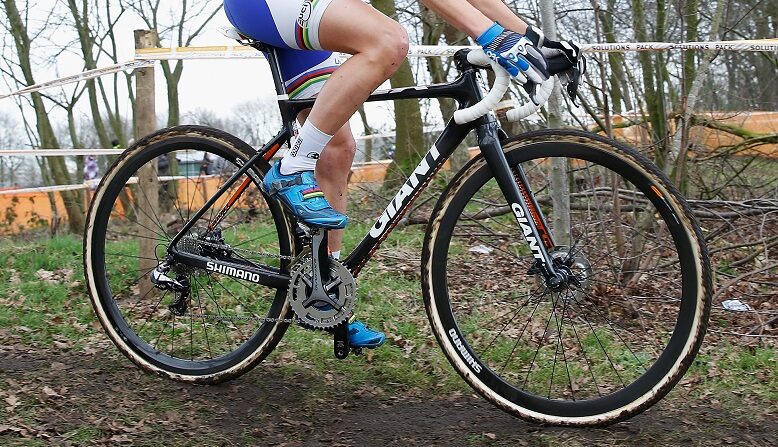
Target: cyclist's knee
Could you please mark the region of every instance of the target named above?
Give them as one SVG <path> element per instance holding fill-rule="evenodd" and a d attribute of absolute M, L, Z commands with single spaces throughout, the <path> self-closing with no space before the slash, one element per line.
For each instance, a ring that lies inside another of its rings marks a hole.
<path fill-rule="evenodd" d="M 385 68 L 387 78 L 396 72 L 406 58 L 409 46 L 409 40 L 408 35 L 404 28 L 398 24 L 394 24 L 378 33 L 370 50 L 368 53 L 371 58 L 371 63 Z"/>
<path fill-rule="evenodd" d="M 345 137 L 338 143 L 342 152 L 346 165 L 350 166 L 355 156 L 356 150 L 356 142 L 354 138 L 350 134 L 346 137 Z"/>
<path fill-rule="evenodd" d="M 320 165 L 318 174 L 334 181 L 344 181 L 347 177 L 355 155 L 356 149 L 356 143 L 350 132 L 344 132 L 342 131 L 335 134 L 328 144 L 321 158 L 317 164 Z"/>

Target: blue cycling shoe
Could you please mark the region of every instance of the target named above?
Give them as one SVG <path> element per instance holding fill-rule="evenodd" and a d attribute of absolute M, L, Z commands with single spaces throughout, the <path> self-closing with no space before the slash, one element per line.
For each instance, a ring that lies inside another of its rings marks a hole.
<path fill-rule="evenodd" d="M 349 343 L 352 348 L 364 348 L 373 349 L 379 347 L 386 341 L 386 337 L 384 333 L 369 329 L 363 322 L 356 320 L 348 324 L 348 331 Z"/>
<path fill-rule="evenodd" d="M 313 171 L 306 171 L 285 175 L 280 172 L 281 161 L 277 161 L 270 169 L 264 179 L 262 185 L 263 190 L 272 198 L 279 200 L 299 219 L 312 226 L 329 229 L 342 229 L 348 224 L 348 217 L 332 208 L 325 198 L 315 179 Z"/>

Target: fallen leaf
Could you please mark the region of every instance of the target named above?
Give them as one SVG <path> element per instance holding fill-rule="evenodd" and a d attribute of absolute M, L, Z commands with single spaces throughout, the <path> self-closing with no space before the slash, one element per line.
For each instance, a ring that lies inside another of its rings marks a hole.
<path fill-rule="evenodd" d="M 48 386 L 44 386 L 42 390 L 45 395 L 52 397 L 62 397 L 61 395 L 54 390 Z"/>
<path fill-rule="evenodd" d="M 19 404 L 19 399 L 13 394 L 12 394 L 5 398 L 5 402 L 12 408 L 18 406 Z"/>

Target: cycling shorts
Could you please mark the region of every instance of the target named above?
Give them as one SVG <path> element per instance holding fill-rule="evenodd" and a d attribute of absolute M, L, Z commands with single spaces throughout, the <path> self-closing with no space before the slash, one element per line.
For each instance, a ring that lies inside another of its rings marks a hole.
<path fill-rule="evenodd" d="M 283 81 L 290 99 L 309 99 L 319 93 L 324 83 L 341 63 L 336 54 L 321 49 L 318 33 L 320 23 L 326 9 L 333 0 L 224 0 L 224 10 L 229 20 L 242 34 L 277 48 L 277 54 Z"/>

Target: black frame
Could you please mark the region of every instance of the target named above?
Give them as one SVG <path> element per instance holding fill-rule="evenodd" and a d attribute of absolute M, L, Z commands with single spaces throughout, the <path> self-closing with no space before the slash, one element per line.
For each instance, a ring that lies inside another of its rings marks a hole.
<path fill-rule="evenodd" d="M 543 216 L 530 190 L 521 166 L 509 168 L 501 143 L 505 135 L 492 112 L 470 123 L 458 124 L 452 119 L 378 219 L 369 232 L 343 262 L 355 277 L 402 218 L 414 201 L 470 131 L 476 130 L 480 149 L 517 220 L 520 230 L 529 228 L 531 232 L 521 231 L 536 260 L 536 265 L 547 279 L 559 277 L 549 253 L 554 247 Z M 168 247 L 169 260 L 208 270 L 215 264 L 227 268 L 232 267 L 236 277 L 276 288 L 286 288 L 290 276 L 281 270 L 244 261 L 228 261 L 218 260 L 176 250 L 176 244 L 192 227 L 237 180 L 260 162 L 270 160 L 282 145 L 290 141 L 294 133 L 294 122 L 300 112 L 313 106 L 315 99 L 290 100 L 283 84 L 275 49 L 258 42 L 250 42 L 251 46 L 264 53 L 271 68 L 283 122 L 283 129 L 229 178 L 225 184 L 198 210 L 171 241 Z M 478 79 L 479 67 L 470 64 L 467 59 L 468 50 L 460 50 L 454 56 L 454 61 L 461 74 L 457 79 L 449 83 L 377 91 L 368 98 L 369 102 L 380 101 L 445 97 L 455 99 L 461 108 L 472 106 L 483 98 Z M 215 220 L 226 214 L 227 209 L 222 209 Z"/>

